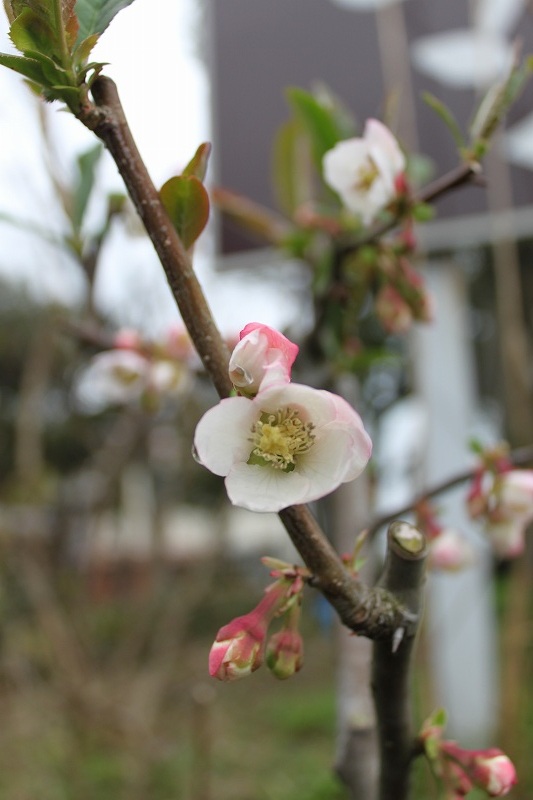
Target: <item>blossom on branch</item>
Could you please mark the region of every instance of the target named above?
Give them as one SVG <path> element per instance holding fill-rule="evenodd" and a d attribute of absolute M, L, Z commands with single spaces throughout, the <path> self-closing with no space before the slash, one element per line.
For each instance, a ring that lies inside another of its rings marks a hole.
<path fill-rule="evenodd" d="M 500 459 L 501 463 L 480 467 L 475 473 L 467 500 L 469 510 L 472 517 L 484 519 L 486 533 L 496 556 L 503 559 L 515 558 L 524 551 L 526 528 L 533 519 L 533 470 L 510 469 L 507 462 Z"/>
<path fill-rule="evenodd" d="M 405 157 L 395 138 L 385 125 L 374 119 L 368 119 L 365 126 L 363 137 L 344 140 L 339 142 L 325 154 L 323 161 L 323 173 L 325 182 L 338 193 L 346 208 L 361 217 L 363 224 L 368 225 L 374 220 L 379 212 L 387 207 L 397 197 L 406 165 Z"/>
<path fill-rule="evenodd" d="M 253 399 L 235 397 L 224 399 L 201 418 L 196 430 L 194 442 L 198 461 L 214 473 L 224 477 L 228 496 L 233 504 L 255 511 L 276 512 L 291 505 L 306 503 L 327 495 L 341 484 L 353 480 L 363 471 L 370 458 L 372 446 L 360 417 L 348 403 L 335 394 L 298 384 L 278 383 L 263 389 Z"/>
<path fill-rule="evenodd" d="M 297 345 L 292 342 L 279 332 L 266 325 L 254 322 L 247 324 L 240 334 L 240 340 L 234 349 L 229 364 L 229 375 L 234 386 L 239 393 L 246 396 L 254 396 L 260 389 L 269 383 L 278 382 L 290 382 L 291 369 L 299 349 Z"/>

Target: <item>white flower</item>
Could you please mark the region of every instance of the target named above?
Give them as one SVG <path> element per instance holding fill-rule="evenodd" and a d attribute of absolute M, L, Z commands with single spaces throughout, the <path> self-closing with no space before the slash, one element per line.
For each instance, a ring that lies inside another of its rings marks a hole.
<path fill-rule="evenodd" d="M 79 376 L 76 387 L 77 398 L 88 413 L 98 412 L 111 405 L 143 401 L 149 395 L 157 396 L 180 393 L 188 386 L 188 372 L 181 364 L 167 360 L 150 359 L 132 350 L 116 349 L 95 355 Z"/>
<path fill-rule="evenodd" d="M 225 477 L 226 490 L 232 503 L 254 511 L 276 512 L 290 505 L 310 502 L 330 493 L 342 483 L 353 480 L 361 473 L 370 458 L 372 445 L 359 416 L 343 399 L 331 393 L 302 385 L 285 383 L 273 385 L 263 390 L 253 399 L 235 397 L 224 399 L 202 417 L 196 429 L 195 447 L 198 460 L 212 472 Z"/>
<path fill-rule="evenodd" d="M 249 396 L 257 394 L 261 387 L 276 382 L 290 382 L 291 368 L 298 352 L 298 346 L 274 329 L 260 323 L 248 323 L 240 334 L 240 340 L 233 351 L 229 364 L 229 375 L 236 389 L 242 394 Z"/>
<path fill-rule="evenodd" d="M 379 212 L 390 204 L 396 195 L 396 179 L 405 169 L 405 158 L 396 140 L 387 127 L 377 120 L 370 119 L 366 122 L 363 138 L 353 138 L 341 141 L 325 154 L 323 161 L 324 180 L 337 192 L 348 209 L 361 217 L 365 225 L 369 225 Z"/>

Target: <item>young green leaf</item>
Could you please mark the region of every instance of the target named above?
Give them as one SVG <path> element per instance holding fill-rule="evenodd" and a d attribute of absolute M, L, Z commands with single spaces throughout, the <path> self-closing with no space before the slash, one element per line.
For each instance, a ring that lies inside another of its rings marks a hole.
<path fill-rule="evenodd" d="M 209 157 L 212 149 L 210 143 L 203 143 L 198 148 L 195 154 L 181 174 L 186 177 L 194 176 L 202 182 L 205 178 Z"/>
<path fill-rule="evenodd" d="M 313 197 L 312 180 L 312 168 L 309 141 L 303 132 L 302 126 L 298 120 L 291 119 L 279 129 L 274 142 L 273 155 L 273 178 L 274 188 L 279 206 L 287 215 L 292 217 L 296 209 Z"/>
<path fill-rule="evenodd" d="M 78 173 L 78 180 L 73 199 L 72 224 L 77 232 L 81 227 L 91 192 L 94 186 L 95 174 L 96 168 L 102 154 L 103 148 L 101 144 L 97 145 L 82 153 L 77 159 Z"/>
<path fill-rule="evenodd" d="M 77 0 L 75 10 L 79 24 L 79 28 L 77 40 L 78 44 L 94 34 L 101 34 L 108 26 L 119 11 L 131 4 L 134 0 Z"/>
<path fill-rule="evenodd" d="M 191 247 L 204 229 L 209 217 L 209 199 L 206 191 L 200 180 L 194 176 L 176 176 L 171 178 L 161 187 L 160 198 L 174 226 L 187 250 Z"/>
<path fill-rule="evenodd" d="M 452 135 L 459 149 L 465 148 L 465 141 L 459 125 L 452 112 L 445 104 L 432 94 L 429 92 L 424 92 L 422 96 L 427 105 L 435 111 L 440 116 Z"/>
<path fill-rule="evenodd" d="M 298 88 L 292 87 L 287 90 L 288 101 L 310 138 L 313 155 L 316 165 L 320 170 L 323 155 L 329 150 L 344 136 L 337 123 L 334 111 L 328 108 L 317 100 L 314 95 Z"/>
<path fill-rule="evenodd" d="M 47 82 L 43 72 L 41 64 L 35 59 L 9 54 L 0 53 L 0 65 L 7 67 L 20 74 L 37 84 L 43 84 Z"/>

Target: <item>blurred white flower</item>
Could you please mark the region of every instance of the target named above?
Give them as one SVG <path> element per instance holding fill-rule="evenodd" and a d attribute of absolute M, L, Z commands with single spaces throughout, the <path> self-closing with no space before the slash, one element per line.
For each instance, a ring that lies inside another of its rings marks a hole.
<path fill-rule="evenodd" d="M 371 118 L 366 122 L 363 137 L 344 140 L 339 142 L 323 156 L 323 173 L 325 182 L 338 193 L 345 206 L 352 212 L 360 216 L 365 225 L 370 224 L 381 210 L 387 207 L 397 194 L 396 180 L 405 170 L 405 157 L 394 137 L 387 127 L 377 120 Z"/>

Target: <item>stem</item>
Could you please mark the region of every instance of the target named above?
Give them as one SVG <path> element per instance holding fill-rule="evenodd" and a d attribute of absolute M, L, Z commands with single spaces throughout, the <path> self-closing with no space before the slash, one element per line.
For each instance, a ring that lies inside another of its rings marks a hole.
<path fill-rule="evenodd" d="M 371 639 L 389 639 L 398 628 L 410 629 L 414 620 L 410 611 L 392 594 L 386 588 L 378 587 L 370 588 L 350 574 L 309 510 L 306 506 L 299 505 L 283 509 L 279 515 L 294 545 L 313 574 L 310 583 L 321 591 L 335 609 L 344 625 L 355 632 L 362 634 Z"/>
<path fill-rule="evenodd" d="M 95 106 L 83 106 L 78 115 L 79 119 L 103 141 L 113 158 L 162 264 L 170 287 L 183 319 L 206 370 L 210 375 L 220 397 L 226 397 L 232 392 L 232 386 L 227 369 L 229 355 L 225 344 L 216 326 L 193 269 L 190 257 L 185 249 L 166 212 L 137 148 L 126 120 L 114 81 L 101 75 L 93 84 L 92 89 Z"/>
<path fill-rule="evenodd" d="M 427 548 L 423 535 L 414 527 L 404 522 L 395 522 L 389 527 L 387 559 L 380 584 L 404 603 L 416 621 L 409 630 L 398 629 L 391 638 L 374 643 L 372 686 L 378 722 L 378 734 L 381 764 L 379 800 L 407 800 L 409 791 L 410 763 L 413 752 L 410 693 L 411 661 L 417 625 L 421 613 L 424 570 Z"/>
<path fill-rule="evenodd" d="M 68 49 L 63 21 L 62 8 L 62 0 L 53 0 L 53 12 L 56 28 L 58 32 L 61 58 L 61 62 L 63 67 L 70 77 L 72 75 L 70 54 Z"/>

